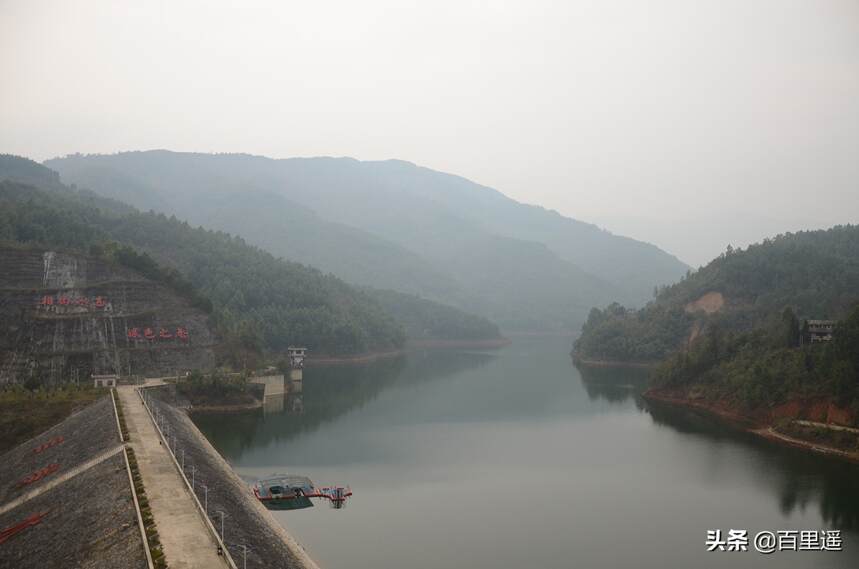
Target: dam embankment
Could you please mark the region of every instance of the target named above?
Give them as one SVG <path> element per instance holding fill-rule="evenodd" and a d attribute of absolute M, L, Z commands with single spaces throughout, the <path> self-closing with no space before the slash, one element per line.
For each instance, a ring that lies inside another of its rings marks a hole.
<path fill-rule="evenodd" d="M 146 388 L 146 401 L 155 416 L 169 446 L 175 449 L 176 462 L 194 488 L 194 494 L 207 511 L 209 520 L 220 535 L 223 511 L 223 543 L 238 566 L 242 568 L 245 554 L 248 569 L 320 569 L 303 548 L 252 495 L 248 486 L 233 470 L 192 422 L 181 399 L 177 399 L 174 386 Z"/>

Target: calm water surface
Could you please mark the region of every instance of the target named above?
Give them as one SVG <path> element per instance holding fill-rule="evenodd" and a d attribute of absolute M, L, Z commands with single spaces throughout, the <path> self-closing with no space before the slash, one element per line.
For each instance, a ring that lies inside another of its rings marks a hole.
<path fill-rule="evenodd" d="M 196 417 L 199 426 L 242 476 L 251 479 L 282 471 L 310 476 L 315 482 L 349 484 L 355 493 L 345 510 L 333 510 L 323 503 L 306 510 L 275 513 L 278 518 L 326 569 L 430 568 L 771 567 L 859 567 L 859 468 L 763 443 L 691 413 L 646 406 L 638 396 L 643 387 L 641 373 L 616 371 L 582 374 L 569 362 L 569 339 L 523 339 L 502 350 L 489 352 L 428 351 L 363 367 L 307 368 L 302 395 L 288 397 L 283 410 Z M 845 543 L 843 552 L 778 552 L 768 556 L 754 552 L 705 552 L 707 529 L 731 530 L 841 529 Z"/>

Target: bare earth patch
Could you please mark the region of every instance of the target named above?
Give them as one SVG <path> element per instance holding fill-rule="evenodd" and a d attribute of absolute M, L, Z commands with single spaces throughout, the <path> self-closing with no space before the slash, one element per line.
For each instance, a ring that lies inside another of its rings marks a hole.
<path fill-rule="evenodd" d="M 685 306 L 685 310 L 687 313 L 691 313 L 699 311 L 703 311 L 707 314 L 711 314 L 719 311 L 724 306 L 725 302 L 723 295 L 719 292 L 713 291 L 703 295 L 698 299 L 689 303 Z"/>
<path fill-rule="evenodd" d="M 693 325 L 692 329 L 691 329 L 689 337 L 687 341 L 689 345 L 700 335 L 701 329 L 700 323 L 696 321 Z"/>

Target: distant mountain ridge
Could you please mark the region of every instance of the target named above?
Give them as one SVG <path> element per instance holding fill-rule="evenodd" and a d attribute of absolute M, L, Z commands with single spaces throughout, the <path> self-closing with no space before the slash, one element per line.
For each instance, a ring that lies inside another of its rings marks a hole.
<path fill-rule="evenodd" d="M 396 290 L 451 304 L 489 317 L 509 330 L 551 330 L 576 329 L 592 306 L 616 300 L 631 304 L 643 304 L 655 286 L 677 280 L 689 267 L 654 246 L 616 235 L 542 208 L 520 204 L 497 191 L 454 175 L 438 172 L 403 161 L 363 162 L 348 158 L 293 158 L 280 160 L 240 154 L 204 154 L 152 151 L 89 156 L 73 155 L 44 163 L 59 172 L 63 180 L 144 209 L 160 211 L 239 235 L 277 255 L 317 266 L 355 284 Z"/>

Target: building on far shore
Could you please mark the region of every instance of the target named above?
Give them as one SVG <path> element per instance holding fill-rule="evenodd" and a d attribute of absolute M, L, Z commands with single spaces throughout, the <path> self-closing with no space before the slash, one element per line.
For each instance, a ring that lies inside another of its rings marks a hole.
<path fill-rule="evenodd" d="M 289 346 L 287 352 L 290 366 L 289 375 L 291 381 L 296 382 L 302 381 L 304 362 L 307 349 L 304 347 Z"/>
<path fill-rule="evenodd" d="M 803 333 L 800 338 L 803 344 L 808 343 L 813 344 L 823 342 L 828 342 L 832 340 L 837 322 L 833 320 L 806 320 L 803 329 Z"/>
<path fill-rule="evenodd" d="M 100 375 L 92 374 L 91 377 L 94 383 L 94 387 L 116 387 L 118 378 L 115 374 L 105 375 Z"/>
<path fill-rule="evenodd" d="M 290 367 L 294 369 L 303 369 L 307 349 L 303 347 L 288 346 L 287 351 L 288 357 L 289 359 Z"/>

